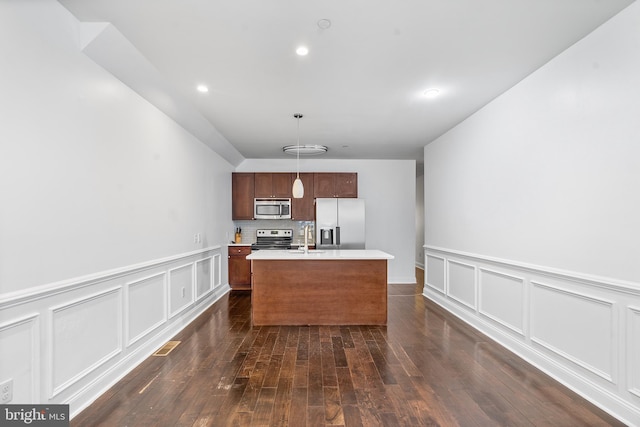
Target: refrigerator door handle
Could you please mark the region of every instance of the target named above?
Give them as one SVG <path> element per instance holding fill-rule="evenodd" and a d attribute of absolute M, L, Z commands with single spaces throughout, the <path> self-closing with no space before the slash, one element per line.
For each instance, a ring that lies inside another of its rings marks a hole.
<path fill-rule="evenodd" d="M 340 245 L 340 227 L 338 226 L 336 226 L 336 245 Z"/>

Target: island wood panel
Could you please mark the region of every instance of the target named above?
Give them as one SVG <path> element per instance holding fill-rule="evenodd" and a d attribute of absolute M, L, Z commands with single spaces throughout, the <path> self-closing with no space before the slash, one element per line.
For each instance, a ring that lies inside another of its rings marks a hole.
<path fill-rule="evenodd" d="M 257 326 L 266 325 L 385 325 L 387 321 L 387 260 L 252 260 L 252 323 Z"/>

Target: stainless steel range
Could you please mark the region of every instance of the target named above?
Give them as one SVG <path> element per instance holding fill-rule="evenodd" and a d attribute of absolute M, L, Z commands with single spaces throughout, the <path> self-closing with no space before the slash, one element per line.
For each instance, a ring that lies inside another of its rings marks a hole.
<path fill-rule="evenodd" d="M 251 250 L 278 250 L 291 249 L 293 237 L 293 229 L 258 229 L 256 232 L 256 243 L 251 245 Z"/>

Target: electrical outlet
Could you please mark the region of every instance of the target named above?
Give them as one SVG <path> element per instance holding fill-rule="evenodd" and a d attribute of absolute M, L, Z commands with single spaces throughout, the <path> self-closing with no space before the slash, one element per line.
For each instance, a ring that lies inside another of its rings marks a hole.
<path fill-rule="evenodd" d="M 12 378 L 0 383 L 0 404 L 4 404 L 9 402 L 12 400 L 13 396 L 13 382 Z"/>

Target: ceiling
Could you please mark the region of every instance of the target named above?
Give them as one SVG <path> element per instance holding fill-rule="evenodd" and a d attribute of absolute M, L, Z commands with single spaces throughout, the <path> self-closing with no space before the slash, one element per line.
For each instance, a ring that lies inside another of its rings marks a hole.
<path fill-rule="evenodd" d="M 323 144 L 330 148 L 323 158 L 357 159 L 415 159 L 421 163 L 425 146 L 583 37 L 632 2 L 632 0 L 336 0 L 309 1 L 293 0 L 58 0 L 82 22 L 110 22 L 154 68 L 160 77 L 146 80 L 170 89 L 171 97 L 180 98 L 190 115 L 198 115 L 215 128 L 239 153 L 238 158 L 291 158 L 281 150 L 284 145 L 296 144 L 297 123 L 293 113 L 300 112 L 300 144 Z M 439 97 L 429 100 L 422 94 L 429 88 L 439 88 Z M 308 56 L 298 56 L 295 51 L 300 44 L 309 47 Z M 197 84 L 208 85 L 208 94 L 196 91 Z M 317 26 L 320 19 L 330 20 L 329 29 Z"/>

